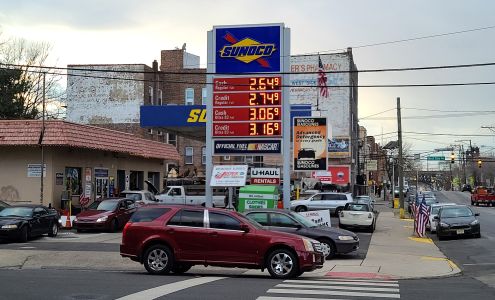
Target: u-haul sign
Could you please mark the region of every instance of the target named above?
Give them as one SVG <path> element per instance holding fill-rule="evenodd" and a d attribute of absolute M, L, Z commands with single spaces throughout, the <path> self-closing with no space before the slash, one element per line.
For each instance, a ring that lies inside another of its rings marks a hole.
<path fill-rule="evenodd" d="M 280 169 L 278 168 L 252 168 L 251 171 L 251 184 L 256 184 L 275 185 L 279 185 L 280 183 Z"/>

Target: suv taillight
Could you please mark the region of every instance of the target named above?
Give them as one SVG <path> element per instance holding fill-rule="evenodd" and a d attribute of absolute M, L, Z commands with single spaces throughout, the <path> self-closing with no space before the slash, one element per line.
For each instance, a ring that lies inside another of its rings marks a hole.
<path fill-rule="evenodd" d="M 126 231 L 128 228 L 132 223 L 131 222 L 127 222 L 124 227 L 123 230 L 123 235 L 125 235 Z"/>

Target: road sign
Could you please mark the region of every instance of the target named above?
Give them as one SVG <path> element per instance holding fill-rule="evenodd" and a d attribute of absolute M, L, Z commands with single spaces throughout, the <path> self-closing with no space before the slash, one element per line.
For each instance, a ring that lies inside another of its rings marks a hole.
<path fill-rule="evenodd" d="M 440 161 L 445 160 L 445 156 L 428 156 L 427 159 L 429 161 Z"/>

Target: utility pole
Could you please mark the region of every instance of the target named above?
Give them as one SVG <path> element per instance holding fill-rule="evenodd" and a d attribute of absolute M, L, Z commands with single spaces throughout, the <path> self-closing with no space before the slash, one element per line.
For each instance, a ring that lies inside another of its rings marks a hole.
<path fill-rule="evenodd" d="M 398 160 L 399 158 L 398 169 L 399 191 L 399 202 L 400 218 L 403 219 L 405 218 L 404 209 L 404 200 L 403 187 L 404 183 L 403 174 L 403 168 L 402 137 L 401 118 L 400 97 L 397 97 L 397 109 L 398 131 L 398 143 L 399 153 Z"/>
<path fill-rule="evenodd" d="M 43 91 L 42 98 L 42 128 L 39 140 L 39 142 L 41 150 L 41 165 L 40 186 L 40 204 L 43 204 L 44 192 L 44 184 L 43 180 L 44 180 L 43 176 L 45 171 L 44 164 L 44 156 L 43 141 L 45 130 L 45 81 L 46 73 L 43 73 L 43 86 L 42 93 Z"/>

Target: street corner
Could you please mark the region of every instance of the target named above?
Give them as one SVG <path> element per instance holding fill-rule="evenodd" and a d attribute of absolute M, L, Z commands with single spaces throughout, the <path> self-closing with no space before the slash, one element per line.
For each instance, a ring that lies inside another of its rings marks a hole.
<path fill-rule="evenodd" d="M 378 280 L 390 280 L 397 279 L 397 277 L 391 275 L 375 272 L 342 272 L 332 271 L 325 274 L 325 277 L 330 278 L 351 279 L 357 279 Z"/>
<path fill-rule="evenodd" d="M 451 274 L 448 275 L 451 275 L 456 274 L 461 272 L 460 268 L 451 260 L 445 257 L 436 257 L 428 256 L 425 256 L 421 257 L 421 260 L 430 261 L 438 261 L 447 263 L 448 265 L 451 269 Z"/>

